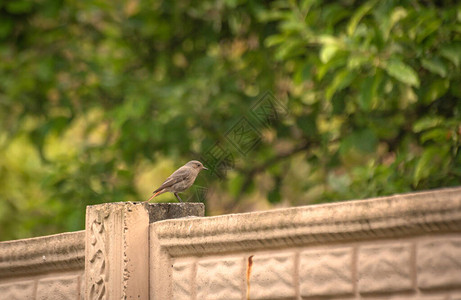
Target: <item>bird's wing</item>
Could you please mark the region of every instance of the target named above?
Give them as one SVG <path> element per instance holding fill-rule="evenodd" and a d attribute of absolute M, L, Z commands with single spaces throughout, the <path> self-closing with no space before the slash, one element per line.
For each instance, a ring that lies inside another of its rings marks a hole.
<path fill-rule="evenodd" d="M 190 177 L 192 172 L 191 171 L 188 167 L 183 166 L 177 170 L 166 179 L 159 188 L 154 191 L 153 193 L 155 193 L 163 189 L 170 187 L 176 183 L 185 180 L 189 177 Z"/>

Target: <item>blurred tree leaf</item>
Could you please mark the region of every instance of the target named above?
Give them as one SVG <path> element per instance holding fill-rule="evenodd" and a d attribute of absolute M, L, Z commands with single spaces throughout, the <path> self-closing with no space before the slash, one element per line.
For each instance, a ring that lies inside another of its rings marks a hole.
<path fill-rule="evenodd" d="M 439 75 L 443 78 L 446 77 L 447 73 L 447 71 L 446 67 L 442 61 L 443 60 L 441 60 L 437 58 L 432 58 L 434 59 L 422 59 L 422 66 L 428 70 Z"/>
<path fill-rule="evenodd" d="M 0 14 L 0 237 L 7 239 L 82 229 L 84 225 L 84 206 L 103 202 L 145 200 L 155 185 L 189 159 L 202 159 L 214 172 L 201 174 L 198 182 L 212 192 L 207 193 L 207 213 L 211 214 L 263 209 L 281 202 L 295 205 L 371 197 L 460 184 L 461 44 L 458 2 L 429 2 L 424 4 L 396 1 L 271 1 L 263 3 L 235 1 L 152 2 L 148 0 L 99 2 L 71 1 L 18 1 L 4 2 Z M 158 201 L 172 200 L 166 195 Z M 255 141 L 256 147 L 244 148 Z"/>
<path fill-rule="evenodd" d="M 417 74 L 412 68 L 405 64 L 401 60 L 393 59 L 385 64 L 384 68 L 388 73 L 388 74 L 396 79 L 401 82 L 407 84 L 411 86 L 419 87 L 420 82 Z"/>
<path fill-rule="evenodd" d="M 461 60 L 461 43 L 452 43 L 454 44 L 444 45 L 441 49 L 440 54 L 449 60 L 458 68 L 460 64 Z"/>
<path fill-rule="evenodd" d="M 441 163 L 448 154 L 448 148 L 446 147 L 441 148 L 437 147 L 427 147 L 424 151 L 418 161 L 414 173 L 413 180 L 413 184 L 416 185 L 423 179 L 427 178 L 431 172 L 439 168 L 440 168 Z"/>

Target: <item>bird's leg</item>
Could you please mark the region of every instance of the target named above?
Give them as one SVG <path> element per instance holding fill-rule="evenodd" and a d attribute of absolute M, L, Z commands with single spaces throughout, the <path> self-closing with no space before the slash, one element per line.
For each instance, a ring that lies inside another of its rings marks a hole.
<path fill-rule="evenodd" d="M 177 193 L 174 193 L 174 194 L 179 201 L 180 202 L 182 203 L 183 202 Z"/>

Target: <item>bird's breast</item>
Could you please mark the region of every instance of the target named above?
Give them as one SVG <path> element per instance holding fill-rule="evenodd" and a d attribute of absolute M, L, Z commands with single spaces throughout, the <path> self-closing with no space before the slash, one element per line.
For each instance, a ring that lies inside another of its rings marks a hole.
<path fill-rule="evenodd" d="M 174 185 L 174 190 L 178 191 L 179 192 L 183 191 L 187 189 L 192 185 L 193 181 L 194 180 L 184 180 L 175 184 Z"/>

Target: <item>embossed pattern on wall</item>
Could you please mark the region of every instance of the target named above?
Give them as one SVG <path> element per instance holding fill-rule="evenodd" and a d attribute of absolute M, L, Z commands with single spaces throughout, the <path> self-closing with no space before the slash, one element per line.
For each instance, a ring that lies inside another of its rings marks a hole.
<path fill-rule="evenodd" d="M 0 300 L 12 300 L 35 299 L 43 300 L 58 299 L 79 300 L 84 299 L 83 292 L 82 294 L 84 272 L 83 271 L 71 272 L 64 272 L 36 275 L 31 277 L 19 278 L 14 278 L 7 281 L 9 282 L 0 281 Z"/>
<path fill-rule="evenodd" d="M 246 299 L 247 286 L 245 272 L 249 255 L 253 255 L 253 262 L 249 285 L 249 300 L 274 299 L 389 299 L 394 296 L 398 299 L 454 299 L 461 294 L 461 234 L 449 234 L 443 237 L 437 236 L 414 237 L 404 241 L 371 241 L 352 243 L 345 247 L 341 247 L 325 245 L 308 248 L 298 248 L 270 251 L 259 251 L 210 259 L 206 258 L 172 259 L 173 273 L 173 299 L 178 300 L 208 299 L 219 300 Z M 432 249 L 435 245 L 440 245 L 444 250 Z"/>
<path fill-rule="evenodd" d="M 61 299 L 78 300 L 83 299 L 84 281 L 84 266 L 85 232 L 79 231 L 34 238 L 3 242 L 0 243 L 0 300 L 47 299 Z"/>
<path fill-rule="evenodd" d="M 192 300 L 212 299 L 217 300 L 247 299 L 258 300 L 311 300 L 315 299 L 378 300 L 390 299 L 429 300 L 461 300 L 461 188 L 449 189 L 352 202 L 348 202 L 206 218 L 173 220 L 151 225 L 151 235 L 156 237 L 165 268 L 172 267 L 171 283 L 154 287 L 154 294 L 159 295 L 159 299 Z M 162 263 L 151 253 L 152 263 Z"/>

